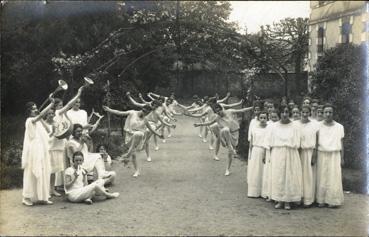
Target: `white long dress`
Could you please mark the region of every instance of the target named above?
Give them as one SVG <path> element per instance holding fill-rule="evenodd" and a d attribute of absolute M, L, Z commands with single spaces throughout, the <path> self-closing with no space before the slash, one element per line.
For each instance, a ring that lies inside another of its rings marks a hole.
<path fill-rule="evenodd" d="M 40 121 L 33 123 L 32 120 L 34 118 L 27 118 L 25 126 L 25 133 L 23 145 L 22 158 L 22 168 L 24 169 L 23 184 L 23 197 L 31 199 L 32 202 L 41 201 L 47 201 L 49 198 L 51 166 L 50 165 L 50 158 L 48 149 L 48 134 L 43 126 Z"/>
<path fill-rule="evenodd" d="M 266 151 L 265 142 L 266 127 L 263 128 L 259 126 L 255 126 L 252 131 L 251 136 L 252 145 L 251 156 L 248 161 L 247 173 L 248 193 L 248 197 L 257 197 L 261 196 L 262 188 L 263 173 L 264 165 L 262 160 L 265 158 Z"/>
<path fill-rule="evenodd" d="M 301 200 L 302 194 L 302 172 L 301 163 L 298 151 L 300 144 L 300 133 L 297 126 L 292 122 L 283 125 L 280 121 L 273 124 L 268 142 L 271 149 L 272 178 L 271 199 L 282 202 L 297 202 Z"/>
<path fill-rule="evenodd" d="M 317 173 L 317 188 L 316 199 L 319 204 L 342 205 L 344 201 L 344 198 L 342 185 L 341 162 L 341 150 L 343 149 L 341 145 L 341 140 L 344 136 L 344 127 L 340 124 L 334 121 L 332 126 L 328 126 L 321 122 L 318 132 L 319 137 L 318 144 Z"/>
<path fill-rule="evenodd" d="M 312 165 L 311 164 L 312 157 L 313 153 L 313 149 L 315 149 L 316 145 L 316 135 L 318 128 L 318 123 L 311 121 L 307 123 L 303 123 L 299 120 L 297 124 L 300 128 L 301 134 L 301 145 L 300 156 L 302 168 L 303 186 L 303 201 L 304 205 L 311 205 L 315 200 L 316 178 L 316 164 Z"/>
<path fill-rule="evenodd" d="M 49 139 L 49 150 L 50 154 L 51 170 L 52 173 L 55 173 L 55 186 L 58 186 L 63 185 L 63 173 L 66 168 L 68 163 L 65 159 L 65 145 L 67 140 L 65 139 L 59 139 L 53 136 Z M 60 116 L 60 110 L 56 110 L 55 113 L 54 121 L 56 125 L 60 124 L 67 119 L 64 114 Z"/>
<path fill-rule="evenodd" d="M 274 123 L 275 122 L 269 121 L 268 120 L 264 139 L 264 145 L 266 148 L 265 163 L 263 167 L 263 171 L 262 188 L 261 196 L 264 198 L 270 198 L 271 196 L 272 177 L 271 170 L 270 148 L 267 143 L 269 135 L 270 137 L 271 128 Z"/>

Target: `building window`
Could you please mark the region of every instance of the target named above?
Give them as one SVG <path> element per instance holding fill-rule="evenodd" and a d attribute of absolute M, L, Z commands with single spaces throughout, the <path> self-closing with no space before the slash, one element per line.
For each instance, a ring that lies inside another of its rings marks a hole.
<path fill-rule="evenodd" d="M 324 33 L 325 35 L 324 29 L 323 27 L 319 27 L 318 30 L 318 39 L 317 50 L 318 54 L 322 54 L 323 53 L 324 45 Z"/>
<path fill-rule="evenodd" d="M 351 30 L 352 27 L 350 23 L 350 19 L 349 17 L 345 17 L 342 19 L 341 34 L 341 43 L 344 44 L 348 44 L 350 42 L 350 38 Z"/>

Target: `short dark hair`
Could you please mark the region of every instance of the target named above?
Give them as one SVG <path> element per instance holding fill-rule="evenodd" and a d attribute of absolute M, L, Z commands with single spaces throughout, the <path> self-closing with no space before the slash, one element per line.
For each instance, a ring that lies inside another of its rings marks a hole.
<path fill-rule="evenodd" d="M 212 103 L 214 104 L 210 104 L 210 105 L 211 108 L 214 112 L 218 109 L 222 110 L 223 109 L 221 105 L 217 103 Z"/>
<path fill-rule="evenodd" d="M 285 109 L 287 109 L 289 113 L 289 116 L 291 116 L 291 112 L 288 106 L 286 105 L 281 105 L 279 109 L 279 115 L 283 112 L 284 112 Z"/>
<path fill-rule="evenodd" d="M 72 160 L 74 162 L 76 156 L 82 156 L 84 159 L 84 156 L 82 152 L 81 151 L 77 151 L 73 153 Z"/>
<path fill-rule="evenodd" d="M 265 110 L 264 110 L 260 111 L 260 113 L 258 114 L 258 118 L 259 118 L 261 114 L 266 114 L 264 115 L 268 116 L 268 112 Z"/>
<path fill-rule="evenodd" d="M 335 111 L 335 107 L 330 103 L 326 103 L 325 105 L 324 103 L 323 110 L 326 108 L 330 108 L 329 107 L 333 109 L 333 111 Z"/>
<path fill-rule="evenodd" d="M 301 110 L 305 109 L 304 108 L 309 110 L 309 113 L 311 113 L 311 107 L 307 105 L 302 105 Z"/>
<path fill-rule="evenodd" d="M 75 124 L 73 125 L 73 129 L 72 134 L 74 138 L 75 135 L 75 131 L 79 128 L 83 129 L 83 126 L 80 124 Z"/>
<path fill-rule="evenodd" d="M 106 149 L 108 147 L 104 144 L 99 144 L 98 146 L 97 144 L 96 151 L 97 152 L 99 152 L 100 148 L 103 147 Z"/>

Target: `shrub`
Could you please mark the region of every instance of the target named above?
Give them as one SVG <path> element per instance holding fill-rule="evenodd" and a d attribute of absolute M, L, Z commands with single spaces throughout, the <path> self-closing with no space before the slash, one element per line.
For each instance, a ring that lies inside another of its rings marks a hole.
<path fill-rule="evenodd" d="M 341 45 L 327 50 L 322 57 L 318 60 L 316 70 L 311 73 L 313 89 L 313 96 L 321 99 L 325 102 L 329 102 L 336 106 L 335 115 L 335 120 L 343 125 L 345 129 L 344 145 L 346 166 L 354 168 L 365 167 L 365 159 L 366 155 L 365 150 L 365 122 L 364 118 L 365 104 L 365 73 L 364 75 L 366 50 L 365 45 L 360 46 L 348 45 Z"/>

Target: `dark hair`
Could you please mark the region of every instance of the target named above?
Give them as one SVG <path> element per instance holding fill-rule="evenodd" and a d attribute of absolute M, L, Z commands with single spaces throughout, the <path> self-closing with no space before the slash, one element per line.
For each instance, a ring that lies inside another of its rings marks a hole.
<path fill-rule="evenodd" d="M 168 97 L 166 101 L 169 102 L 170 105 L 173 101 L 173 99 L 169 98 Z"/>
<path fill-rule="evenodd" d="M 25 113 L 28 118 L 31 114 L 32 108 L 32 107 L 37 104 L 31 101 L 29 102 L 27 102 L 25 106 L 26 110 Z"/>
<path fill-rule="evenodd" d="M 83 153 L 81 151 L 77 151 L 73 153 L 72 160 L 74 162 L 76 156 L 80 156 L 84 157 Z"/>
<path fill-rule="evenodd" d="M 161 106 L 161 102 L 158 100 L 156 99 L 152 101 L 152 105 L 153 107 L 157 107 Z"/>
<path fill-rule="evenodd" d="M 193 95 L 192 99 L 194 100 L 198 100 L 199 98 L 196 94 L 194 95 Z"/>
<path fill-rule="evenodd" d="M 318 105 L 317 110 L 319 109 L 323 110 L 324 109 L 324 105 Z"/>
<path fill-rule="evenodd" d="M 264 110 L 260 111 L 260 113 L 258 114 L 258 118 L 259 118 L 261 114 L 266 114 L 264 115 L 268 116 L 268 112 L 265 110 Z"/>
<path fill-rule="evenodd" d="M 210 105 L 211 104 L 217 103 L 217 101 L 216 97 L 212 97 L 208 98 L 209 99 L 205 102 Z"/>
<path fill-rule="evenodd" d="M 98 146 L 97 144 L 96 151 L 97 152 L 99 152 L 100 148 L 103 147 L 106 149 L 108 147 L 104 144 L 99 144 Z"/>
<path fill-rule="evenodd" d="M 279 115 L 281 115 L 282 111 L 283 113 L 285 109 L 287 109 L 289 114 L 289 116 L 291 116 L 291 112 L 288 106 L 286 105 L 281 105 L 279 109 L 281 109 L 279 111 Z"/>
<path fill-rule="evenodd" d="M 75 124 L 73 125 L 73 129 L 72 134 L 74 138 L 75 135 L 75 131 L 79 128 L 83 129 L 83 126 L 80 124 Z"/>
<path fill-rule="evenodd" d="M 146 104 L 142 107 L 142 111 L 145 111 L 143 110 L 150 112 L 153 110 L 153 107 L 147 104 Z"/>
<path fill-rule="evenodd" d="M 215 112 L 215 111 L 220 109 L 221 111 L 223 109 L 221 105 L 217 103 L 214 103 L 210 104 L 211 109 Z"/>
<path fill-rule="evenodd" d="M 324 109 L 329 107 L 333 109 L 333 111 L 335 111 L 335 107 L 331 104 L 330 103 L 326 103 L 325 105 L 324 103 L 323 109 L 324 111 Z"/>
<path fill-rule="evenodd" d="M 56 108 L 58 104 L 63 102 L 62 99 L 58 98 L 55 98 L 55 102 L 53 108 L 55 111 L 56 109 Z"/>
<path fill-rule="evenodd" d="M 301 110 L 305 109 L 304 108 L 309 110 L 309 113 L 311 113 L 311 107 L 307 105 L 302 105 Z"/>

